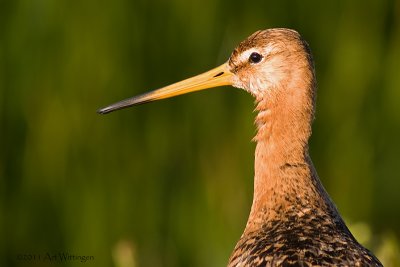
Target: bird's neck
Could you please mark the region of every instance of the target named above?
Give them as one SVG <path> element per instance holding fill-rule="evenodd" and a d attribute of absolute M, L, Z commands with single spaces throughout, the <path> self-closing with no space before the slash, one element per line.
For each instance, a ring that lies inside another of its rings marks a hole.
<path fill-rule="evenodd" d="M 287 211 L 298 214 L 313 210 L 316 206 L 329 208 L 330 201 L 315 172 L 308 151 L 308 140 L 311 134 L 311 125 L 313 117 L 313 88 L 293 88 L 290 93 L 283 97 L 279 94 L 271 95 L 257 98 L 257 108 L 258 114 L 256 120 L 258 131 L 255 139 L 257 143 L 255 155 L 255 172 L 253 204 L 247 226 L 245 231 L 253 231 L 263 226 L 267 221 L 280 220 L 289 215 Z"/>

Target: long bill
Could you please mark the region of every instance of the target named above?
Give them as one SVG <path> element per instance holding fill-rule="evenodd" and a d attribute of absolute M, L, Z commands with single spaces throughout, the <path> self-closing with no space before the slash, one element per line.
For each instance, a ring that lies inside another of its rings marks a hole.
<path fill-rule="evenodd" d="M 98 110 L 97 112 L 101 114 L 106 114 L 121 109 L 150 102 L 153 101 L 167 98 L 192 92 L 225 85 L 232 85 L 232 81 L 233 73 L 229 69 L 228 63 L 225 63 L 209 71 L 162 88 L 151 91 L 113 104 Z"/>

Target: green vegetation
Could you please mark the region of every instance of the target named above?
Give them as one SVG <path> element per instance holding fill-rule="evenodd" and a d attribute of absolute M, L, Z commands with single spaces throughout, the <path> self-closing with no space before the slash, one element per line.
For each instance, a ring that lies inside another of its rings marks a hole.
<path fill-rule="evenodd" d="M 254 134 L 253 98 L 242 91 L 228 87 L 186 95 L 102 116 L 95 113 L 97 109 L 112 102 L 189 77 L 223 63 L 237 44 L 256 30 L 274 27 L 285 27 L 297 29 L 310 44 L 315 58 L 318 82 L 317 111 L 310 148 L 314 163 L 326 188 L 357 236 L 384 261 L 385 266 L 399 266 L 400 208 L 400 140 L 400 1 L 241 1 L 181 0 L 51 1 L 10 0 L 0 2 L 0 266 L 57 266 L 43 257 L 61 252 L 89 258 L 84 264 L 79 260 L 67 260 L 63 266 L 224 266 L 245 225 L 252 199 L 253 155 L 255 145 L 250 141 Z M 20 255 L 40 255 L 42 260 L 19 259 Z"/>

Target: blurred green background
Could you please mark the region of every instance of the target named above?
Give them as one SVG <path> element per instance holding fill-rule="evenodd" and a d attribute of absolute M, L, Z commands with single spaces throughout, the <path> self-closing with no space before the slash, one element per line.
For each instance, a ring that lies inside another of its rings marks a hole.
<path fill-rule="evenodd" d="M 399 266 L 400 200 L 400 1 L 303 1 L 153 0 L 77 1 L 57 0 L 12 0 L 0 2 L 0 258 L 0 266 L 55 266 L 61 262 L 25 260 L 18 259 L 18 255 L 43 255 L 61 252 L 95 257 L 85 263 L 69 260 L 62 266 L 224 266 L 244 228 L 252 201 L 253 160 L 255 144 L 250 141 L 255 133 L 252 96 L 230 87 L 196 93 L 137 107 L 104 116 L 97 115 L 95 111 L 105 105 L 200 73 L 224 62 L 238 43 L 257 30 L 274 27 L 287 27 L 297 29 L 309 43 L 315 58 L 318 83 L 317 113 L 310 145 L 311 154 L 322 181 L 355 235 L 381 259 L 386 266 Z"/>

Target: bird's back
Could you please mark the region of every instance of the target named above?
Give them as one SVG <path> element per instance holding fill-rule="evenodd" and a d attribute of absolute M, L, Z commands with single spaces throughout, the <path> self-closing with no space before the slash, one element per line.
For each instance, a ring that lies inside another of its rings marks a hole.
<path fill-rule="evenodd" d="M 314 209 L 308 209 L 307 213 L 302 213 L 295 207 L 291 210 L 287 210 L 280 219 L 265 222 L 259 229 L 251 232 L 245 232 L 237 244 L 231 256 L 228 267 L 249 266 L 382 266 L 378 259 L 368 250 L 359 244 L 350 232 L 343 221 L 334 209 L 329 212 L 327 212 L 318 208 Z"/>

